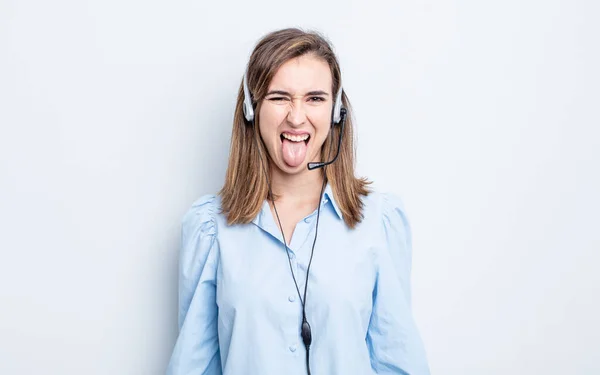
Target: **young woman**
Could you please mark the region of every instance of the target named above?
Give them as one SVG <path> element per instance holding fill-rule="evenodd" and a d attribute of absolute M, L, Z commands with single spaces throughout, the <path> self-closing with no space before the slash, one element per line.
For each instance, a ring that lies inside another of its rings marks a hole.
<path fill-rule="evenodd" d="M 410 302 L 411 238 L 410 228 L 401 201 L 393 195 L 369 191 L 367 180 L 355 177 L 352 116 L 348 98 L 343 92 L 339 64 L 329 44 L 320 34 L 285 28 L 267 35 L 255 46 L 239 91 L 233 125 L 230 155 L 225 184 L 218 195 L 205 195 L 194 203 L 183 219 L 179 290 L 179 334 L 168 368 L 168 374 L 282 375 L 295 374 L 335 375 L 402 374 L 420 375 L 429 373 L 424 349 L 412 316 Z"/>

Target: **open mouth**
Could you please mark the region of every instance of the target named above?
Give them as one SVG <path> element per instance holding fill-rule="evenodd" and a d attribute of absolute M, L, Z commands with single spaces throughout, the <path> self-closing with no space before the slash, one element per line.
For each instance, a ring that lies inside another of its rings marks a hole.
<path fill-rule="evenodd" d="M 310 140 L 310 136 L 309 134 L 297 135 L 293 135 L 286 133 L 282 133 L 280 136 L 281 141 L 284 142 L 284 140 L 287 140 L 295 143 L 304 142 L 304 144 L 308 144 L 309 140 Z"/>

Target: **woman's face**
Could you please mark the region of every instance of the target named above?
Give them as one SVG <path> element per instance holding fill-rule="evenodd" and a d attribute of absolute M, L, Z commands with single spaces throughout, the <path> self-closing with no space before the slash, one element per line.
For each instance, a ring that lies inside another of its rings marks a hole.
<path fill-rule="evenodd" d="M 269 85 L 268 92 L 262 103 L 259 116 L 259 127 L 261 136 L 276 167 L 285 174 L 296 174 L 307 170 L 306 163 L 314 161 L 321 161 L 321 148 L 329 132 L 333 105 L 332 84 L 332 78 L 329 65 L 324 61 L 311 55 L 305 55 L 288 61 L 279 68 Z"/>

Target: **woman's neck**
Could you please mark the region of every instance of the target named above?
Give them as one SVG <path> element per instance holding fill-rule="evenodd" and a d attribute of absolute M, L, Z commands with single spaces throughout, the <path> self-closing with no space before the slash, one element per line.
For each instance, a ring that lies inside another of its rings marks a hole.
<path fill-rule="evenodd" d="M 291 175 L 283 173 L 279 170 L 274 169 L 271 175 L 271 180 L 272 190 L 278 201 L 289 203 L 294 205 L 312 203 L 318 204 L 323 182 L 323 173 L 321 169 L 311 171 L 307 170 L 295 175 Z"/>

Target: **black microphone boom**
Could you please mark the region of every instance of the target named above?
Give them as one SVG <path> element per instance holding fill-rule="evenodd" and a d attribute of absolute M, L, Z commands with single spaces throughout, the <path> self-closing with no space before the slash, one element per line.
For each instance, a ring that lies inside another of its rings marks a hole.
<path fill-rule="evenodd" d="M 340 152 L 345 123 L 346 117 L 346 110 L 345 108 L 341 108 L 340 114 L 341 118 L 341 126 L 337 150 L 336 154 L 333 159 L 327 162 L 310 162 L 307 166 L 309 170 L 313 170 L 319 168 L 321 168 L 334 162 L 337 158 Z"/>

